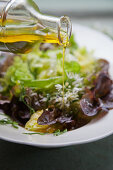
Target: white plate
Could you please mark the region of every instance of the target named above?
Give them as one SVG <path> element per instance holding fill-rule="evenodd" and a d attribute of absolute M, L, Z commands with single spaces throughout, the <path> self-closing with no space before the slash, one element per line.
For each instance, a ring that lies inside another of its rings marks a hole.
<path fill-rule="evenodd" d="M 56 137 L 52 135 L 43 135 L 45 136 L 37 135 L 31 135 L 33 136 L 23 134 L 23 133 L 28 132 L 23 128 L 19 127 L 19 129 L 15 129 L 10 126 L 0 126 L 0 138 L 9 141 L 22 144 L 30 145 L 47 148 L 54 147 L 60 147 L 72 145 L 81 144 L 91 142 L 105 137 L 113 133 L 113 110 L 111 110 L 107 115 L 102 118 L 98 120 L 93 120 L 95 121 L 91 122 L 83 127 L 80 128 Z M 113 75 L 113 41 L 105 35 L 101 33 L 86 27 L 79 25 L 73 24 L 73 33 L 77 36 L 75 36 L 77 41 L 80 46 L 86 46 L 88 50 L 95 50 L 95 55 L 99 58 L 103 58 L 107 59 L 110 63 L 110 74 Z"/>

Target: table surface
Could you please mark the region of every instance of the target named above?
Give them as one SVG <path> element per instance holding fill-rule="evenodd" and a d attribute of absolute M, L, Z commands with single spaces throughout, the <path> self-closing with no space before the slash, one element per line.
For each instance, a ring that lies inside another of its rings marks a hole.
<path fill-rule="evenodd" d="M 113 135 L 104 139 L 92 143 L 75 146 L 68 147 L 57 149 L 41 149 L 34 147 L 17 144 L 11 143 L 4 141 L 0 140 L 0 170 L 96 170 L 112 170 L 113 168 Z M 112 38 L 113 36 L 113 20 L 112 16 L 110 17 L 105 17 L 83 18 L 76 18 L 76 15 L 74 19 L 73 17 L 73 21 L 78 23 L 87 25 L 93 27 L 102 31 L 107 32 Z"/>
<path fill-rule="evenodd" d="M 16 144 L 15 144 L 0 140 L 0 170 L 112 170 L 113 168 L 113 136 L 110 136 L 102 140 L 92 143 L 87 144 L 68 147 L 57 149 L 41 149 L 34 147 Z"/>

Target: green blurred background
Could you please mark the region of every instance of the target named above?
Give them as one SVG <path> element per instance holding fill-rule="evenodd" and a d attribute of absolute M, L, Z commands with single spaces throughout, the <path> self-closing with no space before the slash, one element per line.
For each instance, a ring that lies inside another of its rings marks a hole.
<path fill-rule="evenodd" d="M 38 5 L 41 11 L 45 13 L 59 16 L 63 15 L 67 15 L 70 16 L 72 21 L 78 23 L 85 25 L 87 25 L 104 32 L 113 37 L 113 0 L 35 0 L 35 1 Z"/>
<path fill-rule="evenodd" d="M 54 0 L 35 0 L 39 6 L 41 10 L 45 11 L 46 12 L 51 11 L 49 12 L 55 13 L 59 12 L 63 14 L 64 13 L 68 13 L 66 14 L 70 13 L 74 15 L 74 14 L 79 13 L 89 13 L 87 12 L 94 13 L 111 13 L 109 12 L 113 13 L 113 0 L 56 0 L 58 1 Z"/>

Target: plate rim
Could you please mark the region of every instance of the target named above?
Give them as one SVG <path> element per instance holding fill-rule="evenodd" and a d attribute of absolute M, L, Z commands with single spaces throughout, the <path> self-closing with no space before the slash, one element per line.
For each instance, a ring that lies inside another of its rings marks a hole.
<path fill-rule="evenodd" d="M 113 134 L 113 131 L 112 131 L 108 133 L 107 133 L 104 135 L 100 135 L 100 136 L 96 138 L 92 138 L 88 140 L 83 140 L 79 142 L 80 141 L 75 142 L 77 141 L 74 142 L 70 142 L 66 143 L 67 142 L 63 143 L 65 142 L 59 144 L 53 143 L 55 144 L 38 144 L 30 142 L 26 142 L 12 139 L 11 138 L 3 137 L 0 136 L 0 140 L 3 140 L 4 141 L 13 143 L 18 144 L 24 145 L 37 147 L 42 148 L 60 148 L 70 146 L 72 146 L 86 144 L 93 142 L 95 142 L 105 138 Z M 58 136 L 53 136 L 56 137 Z M 67 133 L 69 133 L 68 131 Z"/>

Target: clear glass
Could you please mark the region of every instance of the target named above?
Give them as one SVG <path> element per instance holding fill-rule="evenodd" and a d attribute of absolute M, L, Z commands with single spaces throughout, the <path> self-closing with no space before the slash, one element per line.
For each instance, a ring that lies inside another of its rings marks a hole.
<path fill-rule="evenodd" d="M 3 51 L 7 51 L 15 53 L 24 53 L 29 52 L 34 44 L 38 42 L 57 43 L 61 45 L 66 45 L 67 41 L 68 42 L 71 35 L 71 30 L 72 28 L 70 19 L 66 16 L 58 17 L 45 15 L 40 12 L 38 6 L 31 0 L 9 0 L 11 1 L 5 0 L 0 0 L 0 50 Z"/>

